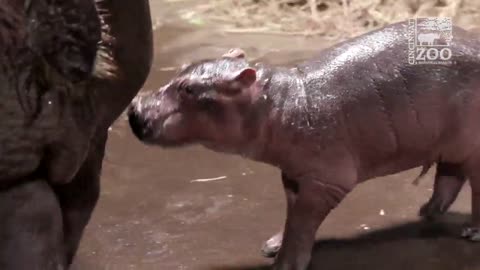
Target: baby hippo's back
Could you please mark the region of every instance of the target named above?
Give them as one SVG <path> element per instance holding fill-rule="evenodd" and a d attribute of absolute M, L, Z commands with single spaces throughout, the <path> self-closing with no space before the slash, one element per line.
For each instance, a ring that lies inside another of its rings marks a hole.
<path fill-rule="evenodd" d="M 452 31 L 453 39 L 449 45 L 443 36 L 437 42 L 446 46 L 442 47 L 423 46 L 416 50 L 409 22 L 401 22 L 345 42 L 325 51 L 315 60 L 300 64 L 297 68 L 304 80 L 306 94 L 311 118 L 323 123 L 328 121 L 320 118 L 331 117 L 336 123 L 341 122 L 345 133 L 342 137 L 348 145 L 356 159 L 363 178 L 367 178 L 392 173 L 421 165 L 439 161 L 462 163 L 473 153 L 480 151 L 480 38 L 462 29 L 454 27 Z M 432 62 L 412 64 L 418 54 L 428 53 Z M 442 49 L 442 57 L 434 58 L 436 49 L 439 54 Z M 325 110 L 336 110 L 324 117 Z"/>

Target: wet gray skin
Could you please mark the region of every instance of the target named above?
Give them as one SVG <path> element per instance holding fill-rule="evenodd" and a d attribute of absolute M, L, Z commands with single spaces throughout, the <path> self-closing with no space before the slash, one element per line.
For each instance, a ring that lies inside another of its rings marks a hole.
<path fill-rule="evenodd" d="M 142 85 L 148 73 L 152 56 L 151 26 L 148 1 L 140 0 L 119 1 L 113 0 L 98 1 L 88 0 L 66 1 L 34 0 L 18 1 L 4 0 L 0 2 L 0 180 L 0 217 L 3 221 L 0 225 L 0 269 L 33 269 L 50 270 L 67 269 L 72 261 L 85 226 L 96 203 L 99 192 L 99 178 L 108 128 L 136 94 Z M 131 51 L 127 56 L 123 54 L 124 50 Z M 111 97 L 113 90 L 116 97 Z"/>
<path fill-rule="evenodd" d="M 324 51 L 316 58 L 291 68 L 250 65 L 240 50 L 232 50 L 221 58 L 197 62 L 186 67 L 165 86 L 151 94 L 137 97 L 129 108 L 129 122 L 135 135 L 146 143 L 169 147 L 198 143 L 216 151 L 234 153 L 276 166 L 282 170 L 282 179 L 287 197 L 287 219 L 284 231 L 267 242 L 263 252 L 273 256 L 278 250 L 273 269 L 305 270 L 309 263 L 316 230 L 328 214 L 358 183 L 374 177 L 395 173 L 419 166 L 429 167 L 435 162 L 437 166 L 433 196 L 419 211 L 422 216 L 432 218 L 445 212 L 454 201 L 467 177 L 472 187 L 472 222 L 462 235 L 471 240 L 478 240 L 480 223 L 479 168 L 480 156 L 479 145 L 480 126 L 477 119 L 480 112 L 480 43 L 477 36 L 458 28 L 453 29 L 452 63 L 441 65 L 409 65 L 408 60 L 408 24 L 401 22 L 344 42 Z"/>

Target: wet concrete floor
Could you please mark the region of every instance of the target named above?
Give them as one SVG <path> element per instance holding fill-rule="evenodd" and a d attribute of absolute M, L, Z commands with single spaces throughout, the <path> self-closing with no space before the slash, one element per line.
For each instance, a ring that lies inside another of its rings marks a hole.
<path fill-rule="evenodd" d="M 112 127 L 104 163 L 101 198 L 85 234 L 73 268 L 77 270 L 123 270 L 132 269 L 191 270 L 195 269 L 236 270 L 268 269 L 271 260 L 262 258 L 259 249 L 264 241 L 284 225 L 285 203 L 278 169 L 234 156 L 215 153 L 197 146 L 168 150 L 144 146 L 133 137 L 123 115 Z M 431 195 L 433 169 L 417 187 L 411 184 L 420 171 L 416 169 L 404 173 L 369 181 L 359 186 L 329 216 L 318 232 L 318 244 L 315 248 L 312 269 L 378 269 L 461 270 L 480 269 L 480 244 L 468 243 L 457 237 L 461 224 L 468 219 L 470 195 L 467 185 L 447 217 L 433 225 L 421 222 L 417 216 L 418 209 Z M 331 42 L 315 39 L 253 35 L 225 35 L 210 29 L 195 30 L 168 19 L 170 10 L 158 1 L 152 1 L 152 11 L 156 24 L 155 37 L 156 46 L 154 67 L 143 91 L 153 90 L 165 83 L 172 74 L 172 68 L 193 60 L 220 55 L 231 47 L 243 47 L 251 58 L 276 64 L 287 64 L 307 58 Z M 206 178 L 218 178 L 214 181 L 194 181 Z"/>

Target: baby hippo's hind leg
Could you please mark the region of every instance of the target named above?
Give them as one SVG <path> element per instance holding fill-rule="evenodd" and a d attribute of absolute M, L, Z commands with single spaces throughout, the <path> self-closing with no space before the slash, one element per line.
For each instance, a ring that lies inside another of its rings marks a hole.
<path fill-rule="evenodd" d="M 471 209 L 472 213 L 471 218 L 471 222 L 469 226 L 463 229 L 462 233 L 462 237 L 472 241 L 480 241 L 480 154 L 475 159 L 468 162 L 466 168 L 467 176 L 470 182 L 472 195 L 471 204 Z"/>
<path fill-rule="evenodd" d="M 438 164 L 434 184 L 433 193 L 429 201 L 421 207 L 419 215 L 427 219 L 433 219 L 445 213 L 457 197 L 461 189 L 465 182 L 466 178 L 462 170 L 462 166 L 458 164 L 446 163 L 440 162 Z"/>

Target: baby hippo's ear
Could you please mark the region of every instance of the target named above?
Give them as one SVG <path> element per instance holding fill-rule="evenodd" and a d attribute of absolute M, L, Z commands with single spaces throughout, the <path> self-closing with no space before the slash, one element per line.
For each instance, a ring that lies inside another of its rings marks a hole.
<path fill-rule="evenodd" d="M 226 80 L 226 84 L 222 87 L 218 89 L 221 93 L 229 95 L 236 95 L 243 92 L 243 90 L 251 87 L 256 81 L 257 77 L 255 69 L 249 67 L 243 69 L 238 72 L 233 74 L 233 76 Z"/>
<path fill-rule="evenodd" d="M 180 68 L 180 71 L 183 71 L 190 66 L 190 63 L 183 63 Z"/>
<path fill-rule="evenodd" d="M 248 88 L 254 84 L 257 78 L 256 70 L 252 68 L 249 67 L 242 70 L 235 76 L 234 81 L 235 83 L 239 84 L 241 88 Z"/>
<path fill-rule="evenodd" d="M 235 48 L 231 49 L 221 57 L 230 58 L 244 58 L 246 57 L 245 53 L 242 49 L 238 48 Z"/>

